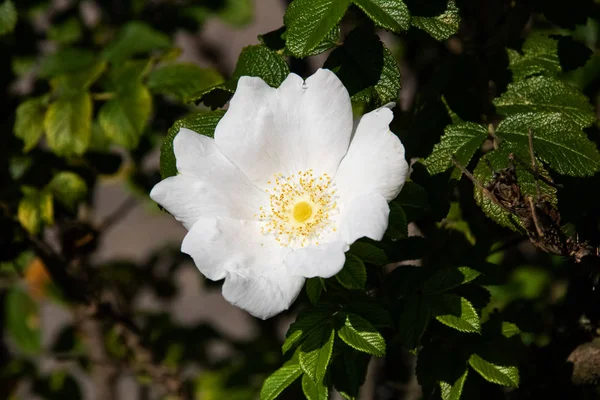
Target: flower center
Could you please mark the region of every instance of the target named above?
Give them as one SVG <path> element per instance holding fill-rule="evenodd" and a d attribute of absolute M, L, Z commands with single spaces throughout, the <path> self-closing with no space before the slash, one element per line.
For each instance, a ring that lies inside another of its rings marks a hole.
<path fill-rule="evenodd" d="M 264 235 L 274 236 L 275 240 L 282 246 L 303 247 L 309 244 L 319 244 L 319 240 L 332 231 L 336 230 L 332 217 L 338 212 L 336 191 L 329 175 L 325 174 L 315 177 L 312 169 L 287 176 L 280 174 L 275 174 L 273 180 L 268 182 L 271 187 L 266 190 L 270 197 L 269 206 L 261 207 L 257 217 L 264 223 L 261 230 Z"/>
<path fill-rule="evenodd" d="M 312 214 L 312 207 L 307 202 L 303 201 L 301 201 L 294 206 L 293 213 L 293 218 L 298 222 L 303 222 L 310 218 Z"/>

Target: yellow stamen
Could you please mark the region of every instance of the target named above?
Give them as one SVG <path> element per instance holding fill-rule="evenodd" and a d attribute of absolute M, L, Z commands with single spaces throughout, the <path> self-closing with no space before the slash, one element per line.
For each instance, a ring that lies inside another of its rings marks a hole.
<path fill-rule="evenodd" d="M 281 174 L 275 174 L 273 179 L 268 182 L 271 187 L 265 191 L 269 194 L 269 205 L 260 208 L 258 214 L 260 219 L 264 224 L 261 231 L 264 235 L 275 236 L 276 241 L 282 246 L 290 246 L 294 248 L 303 247 L 309 244 L 318 244 L 324 236 L 336 229 L 333 217 L 338 211 L 337 201 L 338 197 L 335 193 L 335 186 L 331 181 L 331 177 L 326 174 L 315 177 L 312 169 L 285 176 Z"/>

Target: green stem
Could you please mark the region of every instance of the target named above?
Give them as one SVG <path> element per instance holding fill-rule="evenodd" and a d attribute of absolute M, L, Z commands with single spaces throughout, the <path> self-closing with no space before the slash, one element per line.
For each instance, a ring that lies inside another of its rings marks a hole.
<path fill-rule="evenodd" d="M 116 95 L 116 93 L 110 92 L 105 92 L 103 93 L 92 93 L 91 95 L 94 100 L 105 101 L 113 99 Z"/>

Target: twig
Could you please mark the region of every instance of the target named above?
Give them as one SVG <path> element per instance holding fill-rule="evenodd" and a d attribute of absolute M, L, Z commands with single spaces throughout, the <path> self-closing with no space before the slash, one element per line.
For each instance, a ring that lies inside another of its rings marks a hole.
<path fill-rule="evenodd" d="M 120 220 L 128 214 L 137 204 L 137 200 L 132 196 L 130 196 L 111 214 L 102 221 L 97 228 L 99 232 L 103 232 L 110 228 L 113 224 Z"/>
<path fill-rule="evenodd" d="M 104 354 L 95 348 L 101 345 L 96 336 L 101 334 L 102 323 L 107 323 L 115 327 L 120 331 L 124 341 L 131 350 L 132 357 L 128 360 L 129 366 L 132 370 L 149 374 L 154 382 L 161 384 L 174 399 L 178 398 L 182 385 L 180 377 L 159 363 L 154 363 L 151 350 L 146 347 L 142 338 L 141 331 L 132 320 L 121 314 L 110 304 L 92 297 L 87 283 L 76 280 L 67 273 L 67 266 L 74 260 L 67 260 L 61 255 L 56 252 L 42 240 L 33 235 L 28 235 L 29 239 L 37 254 L 45 264 L 52 279 L 63 292 L 68 299 L 75 303 L 75 314 L 86 337 L 90 336 L 90 351 L 99 352 L 92 356 L 97 359 L 105 359 Z M 129 199 L 114 213 L 109 217 L 110 223 L 102 225 L 108 226 L 121 215 L 130 209 L 134 203 Z M 101 371 L 102 381 L 106 382 L 112 375 L 111 369 Z M 99 398 L 115 398 L 111 396 Z"/>
<path fill-rule="evenodd" d="M 539 237 L 543 237 L 545 236 L 538 217 L 536 211 L 536 207 L 534 203 L 532 198 L 529 195 L 527 198 L 531 211 L 532 218 L 538 235 Z"/>

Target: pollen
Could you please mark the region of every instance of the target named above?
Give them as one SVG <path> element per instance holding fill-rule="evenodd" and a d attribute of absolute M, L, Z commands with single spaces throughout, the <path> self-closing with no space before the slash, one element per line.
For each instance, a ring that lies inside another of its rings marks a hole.
<path fill-rule="evenodd" d="M 330 176 L 326 174 L 315 177 L 313 170 L 295 172 L 288 176 L 277 174 L 267 183 L 271 186 L 266 191 L 269 195 L 269 204 L 261 207 L 257 213 L 259 220 L 263 222 L 261 231 L 264 235 L 273 236 L 280 246 L 297 248 L 312 244 L 316 244 L 331 232 L 336 231 L 334 217 L 338 211 L 336 190 Z"/>

